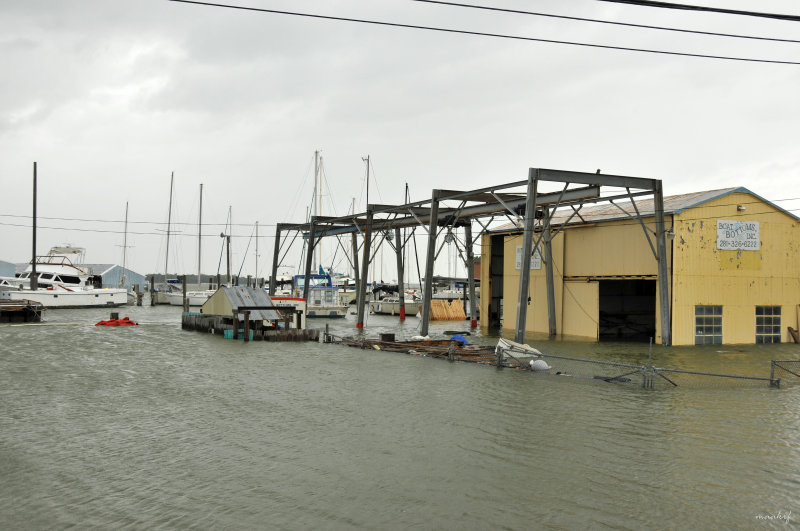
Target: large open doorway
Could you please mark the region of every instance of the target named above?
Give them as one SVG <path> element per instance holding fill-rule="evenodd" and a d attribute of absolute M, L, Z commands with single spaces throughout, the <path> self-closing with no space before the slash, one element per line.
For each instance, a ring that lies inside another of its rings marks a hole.
<path fill-rule="evenodd" d="M 504 235 L 491 236 L 490 278 L 489 289 L 487 290 L 490 294 L 489 305 L 489 316 L 488 323 L 490 328 L 500 328 L 502 323 L 503 303 L 504 254 Z"/>
<path fill-rule="evenodd" d="M 646 341 L 655 337 L 656 325 L 656 279 L 631 279 L 609 280 L 604 279 L 599 281 L 599 336 L 600 340 Z"/>

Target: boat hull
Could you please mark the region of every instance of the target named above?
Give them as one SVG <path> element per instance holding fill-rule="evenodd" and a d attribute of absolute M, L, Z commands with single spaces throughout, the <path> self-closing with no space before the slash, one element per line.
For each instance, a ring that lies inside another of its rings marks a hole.
<path fill-rule="evenodd" d="M 387 301 L 380 300 L 378 301 L 370 301 L 369 304 L 370 312 L 374 314 L 393 315 L 400 315 L 400 304 L 396 301 L 387 302 Z M 405 312 L 407 316 L 414 316 L 422 312 L 422 304 L 418 301 L 405 301 Z"/>
<path fill-rule="evenodd" d="M 0 291 L 0 300 L 9 300 L 16 301 L 29 300 L 43 304 L 47 309 L 64 308 L 80 308 L 113 307 L 122 306 L 128 303 L 127 291 L 123 289 L 95 289 L 91 290 L 74 291 L 56 290 L 6 290 Z"/>
<path fill-rule="evenodd" d="M 348 306 L 309 306 L 307 309 L 307 317 L 312 318 L 344 318 L 347 312 Z"/>
<path fill-rule="evenodd" d="M 187 292 L 186 297 L 188 300 L 189 307 L 196 306 L 202 306 L 207 301 L 210 296 L 214 294 L 214 290 L 210 290 L 208 291 L 198 291 L 200 292 L 191 291 Z M 183 306 L 183 299 L 184 301 L 183 293 L 167 293 L 167 299 L 170 305 L 177 306 Z"/>

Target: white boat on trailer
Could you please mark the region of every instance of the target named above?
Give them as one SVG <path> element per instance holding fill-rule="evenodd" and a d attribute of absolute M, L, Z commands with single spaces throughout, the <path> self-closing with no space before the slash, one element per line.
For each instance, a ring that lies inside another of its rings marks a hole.
<path fill-rule="evenodd" d="M 84 249 L 68 246 L 53 247 L 46 256 L 37 256 L 35 265 L 37 274 L 37 289 L 31 289 L 31 279 L 34 263 L 30 264 L 23 273 L 16 277 L 0 277 L 0 300 L 9 300 L 14 301 L 29 300 L 43 304 L 47 308 L 81 308 L 122 306 L 128 303 L 127 289 L 121 288 L 101 288 L 101 277 L 92 274 L 87 268 L 73 264 L 68 255 L 84 256 Z"/>

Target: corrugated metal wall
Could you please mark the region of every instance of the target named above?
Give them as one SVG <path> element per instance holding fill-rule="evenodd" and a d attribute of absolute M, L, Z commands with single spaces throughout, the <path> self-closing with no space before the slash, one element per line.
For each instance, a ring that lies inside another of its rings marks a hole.
<path fill-rule="evenodd" d="M 791 341 L 786 327 L 800 328 L 798 309 L 800 302 L 800 222 L 790 215 L 750 194 L 733 193 L 666 218 L 666 228 L 673 227 L 674 237 L 667 240 L 672 312 L 672 339 L 674 345 L 690 345 L 695 343 L 695 305 L 719 305 L 723 307 L 723 344 L 755 343 L 755 306 L 781 306 L 781 341 Z M 598 280 L 637 278 L 657 279 L 657 263 L 639 222 L 635 218 L 566 228 L 553 241 L 557 328 L 559 334 L 597 339 L 598 335 Z M 515 330 L 520 275 L 516 265 L 517 248 L 522 246 L 522 235 L 504 236 L 503 329 Z M 717 250 L 717 220 L 759 221 L 760 230 L 760 251 Z M 545 271 L 544 266 L 531 272 L 526 331 L 547 334 L 548 322 Z M 660 316 L 657 291 L 655 301 L 655 342 L 661 343 Z M 489 254 L 483 253 L 482 282 L 488 281 Z M 648 227 L 654 229 L 653 220 L 645 220 Z"/>
<path fill-rule="evenodd" d="M 755 342 L 755 305 L 782 306 L 781 341 L 790 341 L 787 326 L 797 327 L 796 305 L 800 302 L 800 226 L 796 219 L 748 194 L 738 193 L 723 197 L 675 216 L 673 295 L 673 344 L 695 344 L 695 305 L 719 305 L 723 307 L 722 330 L 724 344 L 750 344 Z M 717 220 L 758 221 L 760 229 L 760 251 L 717 250 Z M 740 204 L 745 211 L 737 210 Z"/>

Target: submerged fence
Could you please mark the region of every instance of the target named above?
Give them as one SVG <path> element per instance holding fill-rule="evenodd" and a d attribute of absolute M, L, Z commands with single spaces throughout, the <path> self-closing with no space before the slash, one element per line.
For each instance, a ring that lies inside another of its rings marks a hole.
<path fill-rule="evenodd" d="M 771 363 L 771 369 L 770 374 L 771 378 L 776 378 L 788 384 L 793 384 L 800 383 L 800 360 L 773 360 Z"/>
<path fill-rule="evenodd" d="M 656 367 L 651 365 L 639 365 L 570 357 L 543 353 L 530 347 L 502 339 L 497 348 L 498 356 L 502 356 L 504 364 L 526 368 L 552 375 L 620 384 L 635 385 L 651 389 L 680 388 L 713 388 L 780 387 L 783 378 L 787 378 L 788 382 L 793 378 L 800 384 L 800 360 L 790 361 L 773 361 L 770 377 L 764 377 L 724 374 Z"/>

